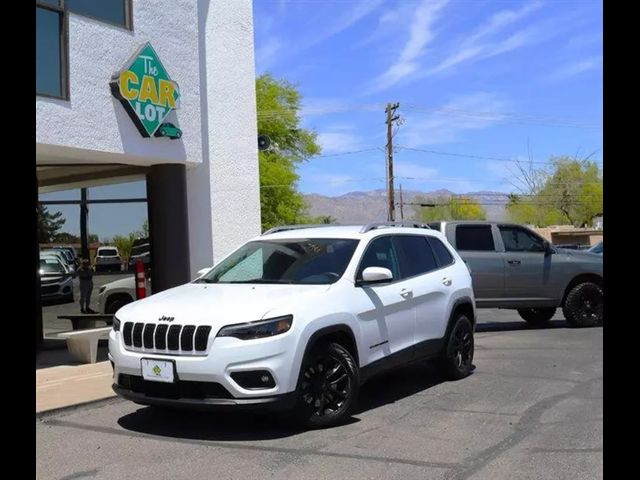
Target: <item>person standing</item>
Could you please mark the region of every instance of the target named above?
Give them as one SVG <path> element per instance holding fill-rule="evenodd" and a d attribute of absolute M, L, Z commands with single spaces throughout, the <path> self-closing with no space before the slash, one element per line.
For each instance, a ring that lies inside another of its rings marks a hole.
<path fill-rule="evenodd" d="M 88 259 L 84 258 L 81 262 L 81 265 L 76 272 L 77 277 L 79 278 L 80 300 L 81 312 L 87 314 L 92 314 L 97 313 L 90 308 L 90 303 L 93 286 L 93 270 Z"/>

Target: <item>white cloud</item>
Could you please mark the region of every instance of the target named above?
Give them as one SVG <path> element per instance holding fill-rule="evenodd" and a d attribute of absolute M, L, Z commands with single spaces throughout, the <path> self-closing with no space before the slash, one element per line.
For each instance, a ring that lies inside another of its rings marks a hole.
<path fill-rule="evenodd" d="M 328 28 L 315 35 L 309 35 L 306 40 L 293 47 L 291 51 L 300 52 L 318 44 L 346 30 L 358 22 L 378 8 L 386 0 L 360 0 L 351 8 L 341 15 L 337 15 L 333 24 Z"/>
<path fill-rule="evenodd" d="M 387 70 L 376 78 L 368 91 L 370 93 L 388 88 L 398 83 L 418 70 L 420 65 L 418 60 L 424 55 L 427 45 L 434 39 L 433 25 L 440 16 L 442 10 L 447 4 L 449 0 L 423 0 L 411 14 L 411 22 L 409 28 L 409 36 L 401 51 L 397 60 L 389 66 Z"/>
<path fill-rule="evenodd" d="M 539 8 L 542 3 L 534 1 L 518 10 L 503 10 L 491 16 L 488 21 L 460 43 L 453 47 L 451 54 L 434 67 L 428 70 L 423 76 L 444 72 L 458 65 L 482 58 L 487 58 L 516 49 L 536 40 L 537 29 L 526 29 L 512 35 L 505 39 L 494 41 L 486 41 L 486 39 L 494 36 Z"/>
<path fill-rule="evenodd" d="M 364 147 L 362 138 L 358 135 L 350 131 L 352 129 L 342 127 L 340 128 L 332 128 L 328 131 L 320 132 L 318 135 L 318 141 L 322 148 L 322 154 L 344 153 L 345 152 L 363 149 Z"/>
<path fill-rule="evenodd" d="M 398 143 L 408 147 L 415 148 L 430 145 L 450 143 L 456 141 L 463 132 L 488 128 L 498 123 L 506 117 L 499 112 L 506 110 L 508 103 L 495 94 L 486 92 L 473 93 L 456 97 L 442 107 L 427 115 L 417 116 L 410 114 L 406 115 L 406 123 L 401 132 L 401 137 Z"/>
<path fill-rule="evenodd" d="M 595 56 L 593 57 L 571 63 L 564 66 L 546 77 L 547 82 L 553 82 L 563 80 L 583 73 L 601 68 L 602 62 L 602 56 Z"/>
<path fill-rule="evenodd" d="M 273 65 L 274 61 L 277 57 L 277 55 L 281 50 L 283 45 L 280 39 L 276 37 L 271 37 L 260 47 L 256 49 L 256 54 L 255 52 L 257 70 L 263 72 L 269 69 Z"/>
<path fill-rule="evenodd" d="M 396 161 L 394 165 L 394 177 L 403 177 L 398 179 L 398 182 L 409 180 L 428 180 L 435 179 L 438 174 L 438 170 L 434 168 L 428 167 L 414 163 L 401 161 Z"/>

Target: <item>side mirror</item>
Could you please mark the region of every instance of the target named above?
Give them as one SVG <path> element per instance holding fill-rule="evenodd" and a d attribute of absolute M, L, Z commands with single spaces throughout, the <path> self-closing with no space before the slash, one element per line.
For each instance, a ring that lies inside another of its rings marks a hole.
<path fill-rule="evenodd" d="M 393 274 L 389 269 L 381 267 L 366 267 L 362 273 L 362 277 L 361 284 L 371 284 L 384 283 L 389 282 L 393 280 Z"/>
<path fill-rule="evenodd" d="M 550 243 L 549 241 L 545 240 L 543 243 L 544 252 L 547 254 L 550 254 L 554 252 L 553 248 Z"/>

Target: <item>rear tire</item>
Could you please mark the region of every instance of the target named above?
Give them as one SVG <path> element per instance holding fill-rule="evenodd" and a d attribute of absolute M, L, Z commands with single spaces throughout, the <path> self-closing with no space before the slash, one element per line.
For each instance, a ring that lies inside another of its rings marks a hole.
<path fill-rule="evenodd" d="M 295 416 L 299 423 L 308 428 L 317 429 L 335 426 L 340 424 L 350 417 L 352 410 L 356 403 L 359 390 L 359 372 L 356 362 L 348 351 L 341 345 L 337 343 L 323 343 L 313 348 L 312 352 L 303 360 L 296 392 L 297 398 L 295 410 Z"/>
<path fill-rule="evenodd" d="M 566 297 L 563 306 L 563 313 L 569 326 L 576 328 L 593 326 L 603 321 L 603 290 L 601 286 L 595 283 L 589 282 L 585 282 L 574 286 L 569 292 Z"/>
<path fill-rule="evenodd" d="M 547 324 L 555 314 L 556 308 L 550 307 L 552 308 L 533 308 L 519 309 L 517 310 L 520 316 L 529 324 L 533 326 L 541 326 Z"/>
<path fill-rule="evenodd" d="M 453 325 L 446 340 L 446 343 L 439 362 L 442 373 L 448 380 L 458 380 L 467 377 L 471 372 L 473 368 L 474 341 L 473 332 L 473 327 L 470 320 L 463 314 L 459 314 L 454 321 Z"/>

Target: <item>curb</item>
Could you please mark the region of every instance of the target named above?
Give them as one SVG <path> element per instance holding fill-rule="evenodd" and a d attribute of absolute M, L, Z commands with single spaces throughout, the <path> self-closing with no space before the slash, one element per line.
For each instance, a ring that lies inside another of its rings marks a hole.
<path fill-rule="evenodd" d="M 86 410 L 97 408 L 122 401 L 123 400 L 116 395 L 111 396 L 64 406 L 39 412 L 36 412 L 36 421 L 43 421 L 49 418 L 77 411 Z"/>

